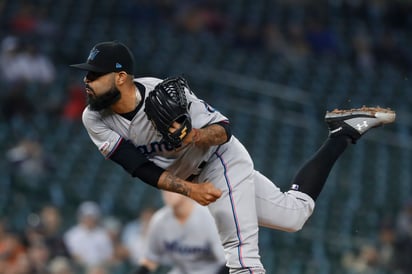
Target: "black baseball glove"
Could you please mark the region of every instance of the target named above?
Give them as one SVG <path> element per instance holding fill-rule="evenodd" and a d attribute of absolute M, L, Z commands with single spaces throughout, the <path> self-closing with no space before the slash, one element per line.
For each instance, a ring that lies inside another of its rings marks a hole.
<path fill-rule="evenodd" d="M 173 147 L 176 148 L 180 147 L 184 138 L 192 129 L 191 118 L 188 112 L 188 105 L 185 93 L 184 88 L 189 88 L 185 79 L 181 77 L 174 77 L 172 78 L 167 78 L 156 86 L 153 91 L 151 91 L 145 101 L 145 106 L 144 110 L 150 120 L 158 131 L 162 134 L 163 140 Z M 179 129 L 172 133 L 168 130 L 172 127 L 173 122 L 177 122 L 181 125 Z"/>

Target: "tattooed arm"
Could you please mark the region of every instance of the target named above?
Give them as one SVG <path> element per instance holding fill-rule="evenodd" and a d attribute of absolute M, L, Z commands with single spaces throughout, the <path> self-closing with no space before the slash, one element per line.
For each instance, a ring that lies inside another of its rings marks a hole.
<path fill-rule="evenodd" d="M 173 175 L 168 171 L 164 171 L 160 177 L 157 186 L 160 190 L 161 189 L 169 191 L 179 193 L 191 198 L 197 202 L 202 205 L 207 205 L 217 200 L 221 195 L 221 190 L 217 189 L 212 183 L 208 182 L 195 184 L 177 177 Z"/>
<path fill-rule="evenodd" d="M 208 147 L 222 144 L 228 141 L 231 136 L 229 124 L 219 123 L 217 124 L 212 124 L 200 129 L 194 128 L 191 131 L 185 138 L 183 141 L 184 144 L 194 143 L 196 146 L 203 147 Z M 180 128 L 180 124 L 174 122 L 171 128 L 170 127 L 170 132 L 174 132 L 176 130 Z"/>
<path fill-rule="evenodd" d="M 206 205 L 217 200 L 221 195 L 222 191 L 218 189 L 210 182 L 200 183 L 193 183 L 184 180 L 173 175 L 169 171 L 164 171 L 161 175 L 157 183 L 158 188 L 165 190 L 179 193 L 191 198 L 202 205 Z M 193 128 L 188 135 L 184 138 L 183 143 L 186 144 L 194 143 L 196 146 L 208 148 L 208 147 L 222 144 L 228 141 L 231 136 L 229 125 L 218 123 L 216 124 L 212 124 L 200 129 Z M 170 129 L 171 133 L 180 128 L 180 124 L 175 121 Z"/>
<path fill-rule="evenodd" d="M 193 129 L 192 132 L 193 132 L 191 141 L 197 146 L 204 147 L 208 147 L 225 143 L 228 139 L 229 138 L 227 130 L 219 124 L 213 124 L 204 128 L 198 129 Z"/>

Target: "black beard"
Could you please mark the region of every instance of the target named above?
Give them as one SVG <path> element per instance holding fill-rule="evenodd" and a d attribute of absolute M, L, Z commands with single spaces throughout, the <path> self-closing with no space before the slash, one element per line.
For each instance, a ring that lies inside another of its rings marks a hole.
<path fill-rule="evenodd" d="M 120 91 L 115 87 L 113 87 L 107 92 L 99 96 L 93 96 L 88 94 L 87 99 L 87 101 L 89 105 L 91 110 L 95 111 L 99 111 L 105 109 L 109 107 L 120 99 L 121 95 Z"/>

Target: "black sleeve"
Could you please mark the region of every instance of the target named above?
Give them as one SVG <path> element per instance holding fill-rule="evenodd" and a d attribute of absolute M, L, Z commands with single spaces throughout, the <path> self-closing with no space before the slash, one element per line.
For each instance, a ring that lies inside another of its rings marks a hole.
<path fill-rule="evenodd" d="M 156 187 L 161 174 L 165 171 L 163 169 L 157 166 L 146 158 L 130 141 L 123 139 L 117 148 L 110 157 L 111 160 L 115 162 L 121 166 L 129 173 L 134 177 L 137 177 L 146 183 L 155 187 Z"/>

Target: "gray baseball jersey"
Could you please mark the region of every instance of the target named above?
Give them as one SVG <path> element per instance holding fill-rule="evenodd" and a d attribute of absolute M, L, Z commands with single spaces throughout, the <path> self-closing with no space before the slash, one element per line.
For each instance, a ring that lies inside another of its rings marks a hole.
<path fill-rule="evenodd" d="M 129 140 L 145 155 L 158 166 L 169 170 L 175 175 L 184 179 L 199 172 L 198 167 L 202 161 L 206 161 L 213 153 L 216 147 L 212 147 L 207 150 L 198 148 L 193 145 L 189 145 L 178 152 L 161 141 L 162 137 L 155 129 L 143 110 L 144 104 L 142 110 L 137 113 L 131 122 L 130 121 L 108 109 L 100 112 L 92 111 L 86 108 L 83 114 L 83 121 L 90 136 L 93 141 L 105 157 L 110 157 L 111 152 L 115 150 L 117 145 L 122 138 Z M 206 125 L 226 120 L 228 119 L 213 109 L 203 101 L 198 99 L 194 94 L 186 89 L 186 96 L 190 105 L 189 112 L 192 118 L 192 126 L 195 128 L 200 128 Z M 135 80 L 144 86 L 146 95 L 162 80 L 155 78 L 140 78 Z"/>
<path fill-rule="evenodd" d="M 131 121 L 124 118 L 108 109 L 100 112 L 92 111 L 87 107 L 83 115 L 83 122 L 92 140 L 104 156 L 108 158 L 115 149 L 122 138 L 129 140 L 145 155 L 157 165 L 184 179 L 193 174 L 199 175 L 194 179 L 198 182 L 210 181 L 218 188 L 222 190 L 222 196 L 215 202 L 208 206 L 215 219 L 226 256 L 227 264 L 231 269 L 231 273 L 266 273 L 260 261 L 258 242 L 258 225 L 288 231 L 295 231 L 300 229 L 312 213 L 315 205 L 313 199 L 301 192 L 292 190 L 284 193 L 270 180 L 254 169 L 253 162 L 247 151 L 234 135 L 229 141 L 219 146 L 213 146 L 207 149 L 201 149 L 190 144 L 177 152 L 161 142 L 161 137 L 149 121 L 143 110 L 144 104 Z M 200 128 L 210 124 L 226 120 L 225 116 L 197 97 L 190 91 L 186 90 L 193 127 Z M 162 80 L 155 78 L 136 78 L 136 85 L 145 90 L 142 94 L 146 95 Z M 206 165 L 200 164 L 206 161 Z"/>
<path fill-rule="evenodd" d="M 146 247 L 144 253 L 144 257 L 156 262 L 167 262 L 173 267 L 169 274 L 215 274 L 225 263 L 225 258 L 223 249 L 218 234 L 215 223 L 207 208 L 196 204 L 189 217 L 185 223 L 180 223 L 174 215 L 173 211 L 170 207 L 166 206 L 157 211 L 150 222 L 146 242 Z"/>

